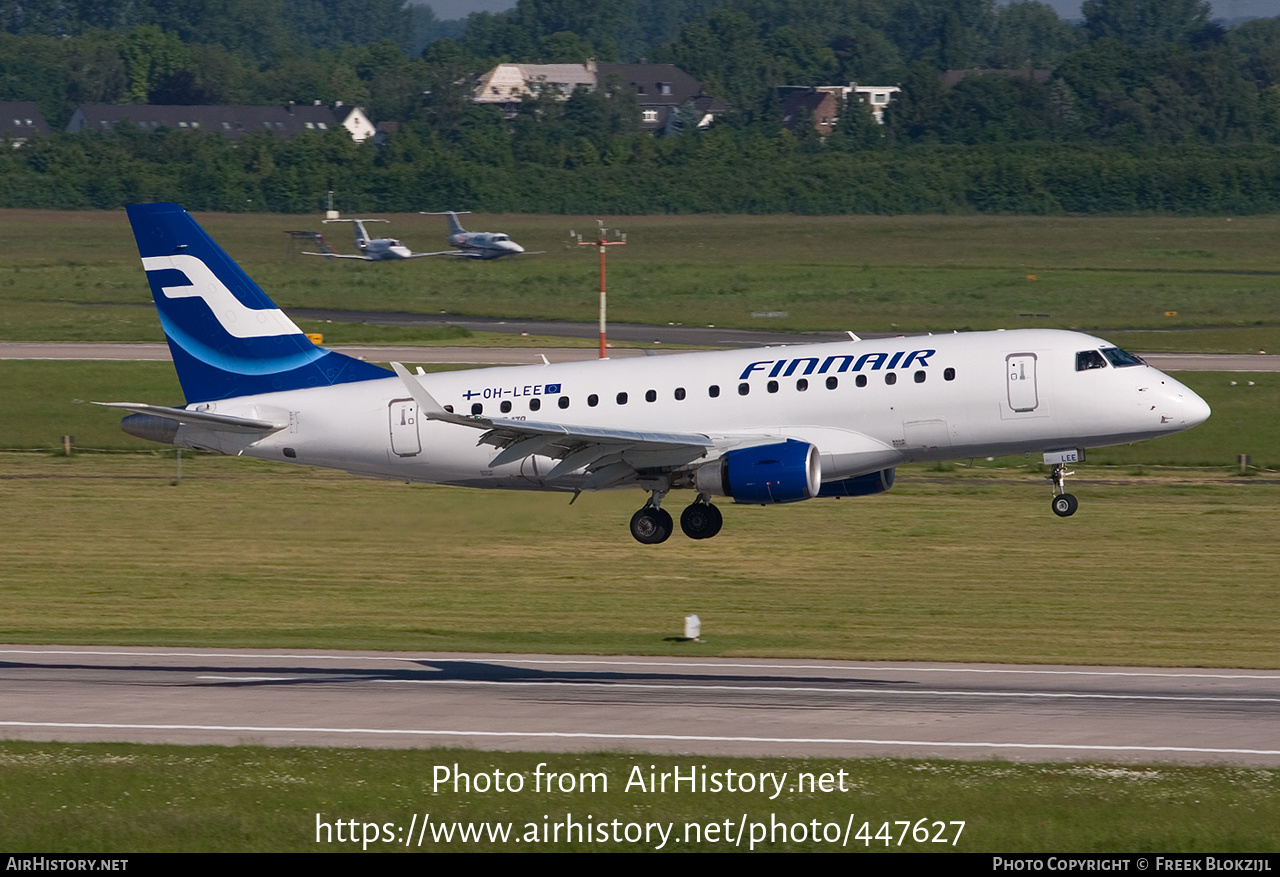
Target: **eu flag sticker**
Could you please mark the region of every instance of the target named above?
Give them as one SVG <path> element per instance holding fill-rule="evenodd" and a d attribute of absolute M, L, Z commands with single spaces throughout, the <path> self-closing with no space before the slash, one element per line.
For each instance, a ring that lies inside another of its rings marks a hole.
<path fill-rule="evenodd" d="M 553 384 L 548 384 L 544 385 L 544 393 L 549 394 L 561 393 L 561 384 L 557 383 Z"/>

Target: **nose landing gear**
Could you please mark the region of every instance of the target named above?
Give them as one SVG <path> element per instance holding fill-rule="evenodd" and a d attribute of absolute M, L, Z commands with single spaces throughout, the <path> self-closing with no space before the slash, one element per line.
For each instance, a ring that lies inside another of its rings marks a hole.
<path fill-rule="evenodd" d="M 1059 463 L 1054 465 L 1052 472 L 1048 479 L 1053 484 L 1054 494 L 1051 501 L 1051 507 L 1055 515 L 1062 517 L 1068 517 L 1074 514 L 1078 507 L 1078 501 L 1075 496 L 1065 491 L 1065 481 L 1066 477 L 1075 473 L 1066 471 L 1063 464 Z"/>

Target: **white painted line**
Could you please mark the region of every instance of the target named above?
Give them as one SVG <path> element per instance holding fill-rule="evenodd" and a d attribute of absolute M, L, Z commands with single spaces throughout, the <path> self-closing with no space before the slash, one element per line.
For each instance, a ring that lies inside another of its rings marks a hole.
<path fill-rule="evenodd" d="M 477 686 L 556 686 L 576 688 L 590 687 L 612 689 L 624 688 L 670 690 L 790 693 L 858 694 L 896 696 L 944 696 L 990 698 L 1022 698 L 1175 701 L 1179 702 L 1280 703 L 1280 697 L 1164 695 L 1087 693 L 1065 692 L 937 690 L 919 689 L 851 688 L 796 686 L 779 686 L 640 683 L 554 680 L 459 680 L 371 679 L 370 682 L 397 684 Z"/>
<path fill-rule="evenodd" d="M 227 681 L 232 682 L 262 682 L 285 681 L 292 681 L 310 677 L 283 677 L 261 676 L 223 676 L 212 675 L 208 676 L 197 676 L 197 680 Z"/>
<path fill-rule="evenodd" d="M 1266 750 L 1169 746 L 1103 745 L 1086 745 L 1047 743 L 970 742 L 836 738 L 775 737 L 647 734 L 620 734 L 581 732 L 515 731 L 506 732 L 467 730 L 382 729 L 270 726 L 236 726 L 96 723 L 51 723 L 0 721 L 0 727 L 64 729 L 188 731 L 206 731 L 248 733 L 333 734 L 395 736 L 399 735 L 445 737 L 631 740 L 685 742 L 746 743 L 777 743 L 995 749 L 1000 750 L 1059 750 L 1101 752 L 1158 752 L 1211 755 L 1215 754 L 1280 756 L 1280 750 Z"/>
<path fill-rule="evenodd" d="M 559 659 L 526 658 L 516 654 L 502 654 L 479 658 L 432 654 L 412 655 L 395 654 L 379 655 L 201 652 L 148 652 L 85 650 L 0 649 L 0 654 L 47 655 L 75 655 L 131 657 L 225 658 L 230 659 L 275 660 L 436 662 L 523 665 L 637 667 L 676 667 L 709 670 L 719 668 L 746 669 L 813 670 L 832 672 L 869 672 L 991 674 L 1189 679 L 1264 680 L 1280 682 L 1280 671 L 1227 672 L 1136 670 L 1031 669 L 1027 668 L 913 666 L 870 664 L 847 664 L 749 663 L 720 661 L 714 658 L 693 661 L 685 659 L 663 660 Z"/>

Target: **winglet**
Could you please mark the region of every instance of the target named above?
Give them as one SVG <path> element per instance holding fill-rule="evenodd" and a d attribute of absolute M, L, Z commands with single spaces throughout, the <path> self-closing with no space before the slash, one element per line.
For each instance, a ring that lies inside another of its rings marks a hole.
<path fill-rule="evenodd" d="M 417 403 L 421 413 L 434 419 L 442 419 L 447 418 L 449 414 L 412 375 L 405 366 L 398 362 L 391 362 L 390 364 L 395 372 L 399 376 L 411 395 Z M 436 417 L 441 414 L 445 417 Z"/>
<path fill-rule="evenodd" d="M 408 391 L 417 404 L 420 414 L 430 420 L 435 420 L 471 426 L 487 426 L 488 422 L 480 419 L 451 413 L 438 403 L 416 378 L 399 362 L 389 363 L 400 378 Z"/>

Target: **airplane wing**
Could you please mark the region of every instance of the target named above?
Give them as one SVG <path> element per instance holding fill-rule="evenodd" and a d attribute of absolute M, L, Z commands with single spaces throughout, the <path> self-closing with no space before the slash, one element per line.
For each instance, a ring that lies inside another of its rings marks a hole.
<path fill-rule="evenodd" d="M 241 433 L 271 433 L 287 427 L 288 423 L 278 423 L 271 421 L 161 406 L 127 402 L 94 402 L 93 404 L 121 409 L 214 430 Z"/>
<path fill-rule="evenodd" d="M 518 253 L 505 253 L 498 257 L 487 256 L 482 253 L 466 251 L 455 251 L 447 253 L 443 253 L 440 255 L 451 255 L 465 258 L 476 259 L 510 258 L 525 255 L 530 255 L 545 254 L 546 251 L 526 251 Z"/>
<path fill-rule="evenodd" d="M 342 254 L 330 253 L 302 252 L 303 255 L 323 256 L 327 258 L 352 259 L 367 261 L 373 261 L 369 257 L 361 255 Z"/>
<path fill-rule="evenodd" d="M 583 469 L 587 477 L 579 488 L 585 490 L 608 488 L 637 476 L 640 470 L 681 466 L 707 456 L 718 447 L 717 441 L 706 434 L 638 431 L 461 415 L 445 410 L 401 363 L 391 363 L 425 417 L 483 431 L 477 443 L 491 445 L 499 451 L 489 464 L 493 467 L 515 462 L 535 454 L 560 461 L 544 476 L 548 481 Z"/>
<path fill-rule="evenodd" d="M 437 256 L 452 256 L 459 255 L 458 251 L 436 251 L 438 252 L 413 253 L 406 258 L 417 258 Z"/>

